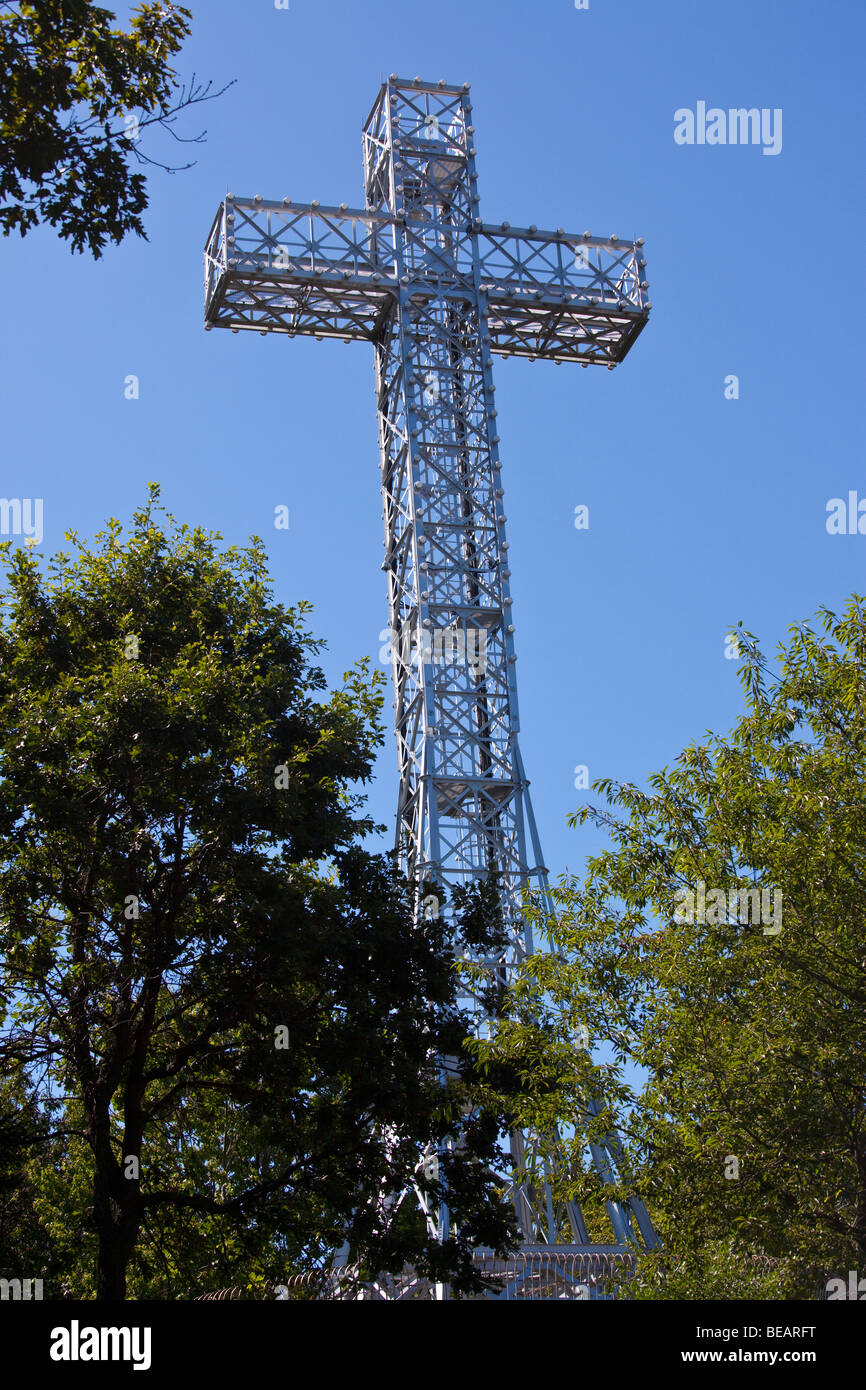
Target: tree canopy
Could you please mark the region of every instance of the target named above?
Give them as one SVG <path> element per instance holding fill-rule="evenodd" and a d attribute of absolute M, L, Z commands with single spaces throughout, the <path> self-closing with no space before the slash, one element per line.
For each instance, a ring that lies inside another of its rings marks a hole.
<path fill-rule="evenodd" d="M 230 1283 L 272 1283 L 327 1260 L 340 1246 L 371 1273 L 404 1265 L 469 1287 L 474 1244 L 505 1248 L 511 1227 L 495 1174 L 502 1114 L 473 1112 L 473 1079 L 445 915 L 414 923 L 410 892 L 385 859 L 365 851 L 361 792 L 380 742 L 381 683 L 362 663 L 327 697 L 305 603 L 288 609 L 273 602 L 262 544 L 220 549 L 219 537 L 160 518 L 157 488 L 127 534 L 113 519 L 91 545 L 77 538 L 43 570 L 35 553 L 0 546 L 7 576 L 0 640 L 0 1062 L 9 1078 L 0 1124 L 15 1124 L 16 1158 L 5 1178 L 10 1191 L 25 1185 L 41 1230 L 20 1236 L 35 1251 L 46 1241 L 67 1252 L 67 1290 L 79 1295 L 185 1297 Z M 456 1231 L 439 1245 L 418 1216 L 413 1186 L 435 1204 L 446 1191 Z M 434 1059 L 458 1059 L 447 1081 Z M 423 1149 L 440 1151 L 438 1166 L 419 1162 Z"/>
<path fill-rule="evenodd" d="M 43 222 L 54 226 L 75 252 L 87 249 L 98 259 L 108 242 L 119 243 L 128 232 L 146 236 L 141 215 L 148 203 L 145 175 L 133 166 L 151 164 L 176 171 L 147 153 L 139 143 L 142 130 L 158 125 L 181 143 L 196 143 L 204 136 L 182 137 L 173 129 L 176 114 L 213 96 L 210 83 L 181 82 L 170 63 L 190 31 L 191 11 L 168 0 L 138 5 L 127 32 L 113 25 L 114 13 L 88 0 L 25 0 L 3 6 L 0 18 L 0 224 L 6 234 L 16 229 L 23 235 Z"/>
<path fill-rule="evenodd" d="M 843 615 L 821 610 L 816 621 L 793 627 L 773 669 L 752 634 L 739 632 L 746 710 L 728 737 L 711 735 L 685 749 L 674 765 L 649 778 L 648 789 L 601 779 L 593 787 L 604 800 L 573 815 L 573 826 L 589 821 L 609 832 L 611 848 L 589 859 L 586 874 L 565 876 L 555 891 L 556 919 L 535 912 L 555 948 L 528 961 L 492 1043 L 477 1045 L 491 1067 L 531 1045 L 535 1054 L 521 1111 L 527 1124 L 570 1126 L 572 1156 L 577 1160 L 593 1127 L 601 1135 L 615 1122 L 625 1139 L 631 1182 L 647 1202 L 664 1247 L 646 1261 L 631 1293 L 668 1297 L 803 1296 L 828 1275 L 866 1264 L 866 924 L 866 616 L 863 598 L 853 595 Z M 574 1163 L 572 1182 L 590 1204 L 599 1186 Z M 591 1096 L 602 1102 L 596 1122 L 585 1115 Z"/>

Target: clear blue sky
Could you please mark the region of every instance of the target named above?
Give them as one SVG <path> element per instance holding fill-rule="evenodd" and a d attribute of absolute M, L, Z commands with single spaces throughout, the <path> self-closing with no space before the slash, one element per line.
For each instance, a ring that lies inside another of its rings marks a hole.
<path fill-rule="evenodd" d="M 127 520 L 155 478 L 171 511 L 243 543 L 252 532 L 265 537 L 280 599 L 313 601 L 315 628 L 330 641 L 324 667 L 335 680 L 361 654 L 377 655 L 386 618 L 372 355 L 366 346 L 202 332 L 202 243 L 224 192 L 361 204 L 361 127 L 383 74 L 472 82 L 483 218 L 645 238 L 654 314 L 632 355 L 613 373 L 513 360 L 495 364 L 517 628 L 523 750 L 549 869 L 579 868 L 596 837 L 568 830 L 565 816 L 588 796 L 573 789 L 574 767 L 641 782 L 707 728 L 729 729 L 742 705 L 736 663 L 724 658 L 724 635 L 740 618 L 772 648 L 790 623 L 865 586 L 866 536 L 828 536 L 826 501 L 866 487 L 863 441 L 864 312 L 862 68 L 866 20 L 863 0 L 592 0 L 584 12 L 568 0 L 437 0 L 293 0 L 287 12 L 267 0 L 192 0 L 196 28 L 178 67 L 235 86 L 219 100 L 184 117 L 181 130 L 209 130 L 190 172 L 150 175 L 149 242 L 130 240 L 94 265 L 44 231 L 3 243 L 3 496 L 44 498 L 46 550 L 57 549 L 70 526 L 90 535 L 109 514 Z M 783 150 L 674 144 L 674 111 L 697 105 L 783 109 Z M 394 741 L 386 743 L 369 804 L 391 826 L 396 796 Z M 290 530 L 273 530 L 274 506 L 290 507 Z M 590 506 L 590 531 L 573 528 L 576 504 Z M 724 399 L 726 375 L 740 377 L 740 400 Z M 140 377 L 140 400 L 124 399 L 124 378 Z"/>

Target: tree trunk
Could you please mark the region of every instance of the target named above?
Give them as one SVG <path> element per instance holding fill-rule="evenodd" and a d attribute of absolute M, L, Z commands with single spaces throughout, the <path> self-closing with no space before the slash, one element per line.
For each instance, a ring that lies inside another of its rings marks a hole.
<path fill-rule="evenodd" d="M 130 1208 L 128 1203 L 121 1203 L 112 1195 L 104 1178 L 97 1172 L 94 1181 L 94 1210 L 98 1241 L 97 1268 L 97 1299 L 102 1300 L 124 1300 L 126 1296 L 126 1270 L 137 1240 L 140 1221 L 138 1212 Z"/>
<path fill-rule="evenodd" d="M 860 1184 L 855 1212 L 853 1231 L 859 1264 L 858 1268 L 866 1275 L 866 1173 L 861 1167 L 859 1175 Z"/>

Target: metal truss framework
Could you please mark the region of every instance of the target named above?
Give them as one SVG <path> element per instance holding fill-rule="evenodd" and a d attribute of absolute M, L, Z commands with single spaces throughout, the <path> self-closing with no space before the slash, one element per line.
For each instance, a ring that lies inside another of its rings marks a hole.
<path fill-rule="evenodd" d="M 520 754 L 510 571 L 492 367 L 492 354 L 614 366 L 623 359 L 647 322 L 649 308 L 642 242 L 490 225 L 478 219 L 476 154 L 468 87 L 391 78 L 383 84 L 364 127 L 365 209 L 228 196 L 215 217 L 205 251 L 206 327 L 370 342 L 375 349 L 379 436 L 399 773 L 397 845 L 406 874 L 450 889 L 495 874 L 502 888 L 509 947 L 489 968 L 503 976 L 533 948 L 522 906 L 528 886 L 547 892 L 547 880 Z M 540 1179 L 515 1183 L 512 1195 L 526 1246 L 568 1244 L 569 1255 L 625 1249 L 638 1228 L 645 1244 L 656 1243 L 650 1220 L 639 1201 L 606 1203 L 616 1245 L 593 1246 L 579 1208 L 571 1203 L 554 1204 L 544 1170 L 551 1157 L 533 1137 L 515 1134 L 510 1147 L 517 1171 L 535 1170 Z M 616 1182 L 621 1155 L 616 1137 L 589 1146 L 591 1162 L 604 1183 Z M 426 1213 L 431 1226 L 444 1235 L 448 1212 Z"/>
<path fill-rule="evenodd" d="M 485 1291 L 464 1297 L 474 1300 L 593 1301 L 612 1301 L 634 1273 L 635 1255 L 618 1247 L 595 1246 L 590 1250 L 575 1246 L 525 1245 L 513 1255 L 502 1257 L 482 1248 L 473 1252 L 473 1266 L 486 1283 Z M 435 1286 L 408 1268 L 397 1275 L 386 1275 L 373 1282 L 366 1281 L 356 1266 L 328 1267 L 289 1277 L 274 1295 L 286 1300 L 294 1298 L 330 1301 L 426 1301 L 435 1297 Z M 237 1287 L 198 1296 L 204 1300 L 240 1299 L 251 1296 L 248 1290 Z"/>

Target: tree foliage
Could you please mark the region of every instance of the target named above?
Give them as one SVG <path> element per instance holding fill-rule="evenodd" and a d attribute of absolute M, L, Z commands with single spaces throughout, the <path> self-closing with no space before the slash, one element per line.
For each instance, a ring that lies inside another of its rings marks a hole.
<path fill-rule="evenodd" d="M 141 130 L 158 125 L 183 144 L 187 142 L 172 129 L 178 111 L 212 97 L 211 84 L 182 84 L 170 64 L 190 31 L 190 10 L 167 0 L 139 5 L 126 32 L 113 25 L 114 13 L 87 0 L 24 0 L 4 6 L 0 18 L 0 149 L 0 225 L 6 234 L 16 229 L 23 235 L 41 223 L 53 225 L 76 252 L 86 248 L 98 259 L 107 242 L 119 243 L 129 231 L 145 237 L 141 215 L 148 203 L 144 173 L 132 171 L 135 164 L 162 164 L 145 153 L 138 143 Z"/>
<path fill-rule="evenodd" d="M 627 1182 L 645 1197 L 664 1243 L 631 1290 L 655 1297 L 803 1296 L 828 1272 L 866 1266 L 866 918 L 866 617 L 863 600 L 855 594 L 841 617 L 822 609 L 816 621 L 792 628 L 774 674 L 751 633 L 739 633 L 746 710 L 729 737 L 711 736 L 685 749 L 674 766 L 650 778 L 648 790 L 604 780 L 593 784 L 608 804 L 581 809 L 571 823 L 591 822 L 609 832 L 612 847 L 589 860 L 586 875 L 565 877 L 554 894 L 558 919 L 544 921 L 553 949 L 532 959 L 511 997 L 495 1042 L 478 1046 L 491 1068 L 532 1043 L 522 1114 L 526 1123 L 570 1126 L 574 1185 L 591 1199 L 599 1184 L 578 1174 L 578 1159 L 592 1126 L 600 1136 L 614 1122 L 626 1140 Z M 586 1113 L 592 1097 L 601 1105 L 595 1122 Z"/>
<path fill-rule="evenodd" d="M 495 1110 L 458 1125 L 471 1110 L 473 1081 L 445 917 L 414 924 L 408 885 L 360 843 L 372 824 L 359 810 L 381 735 L 381 682 L 360 664 L 327 699 L 304 604 L 288 609 L 273 603 L 261 543 L 220 551 L 218 537 L 160 520 L 155 489 L 125 538 L 116 520 L 89 545 L 70 534 L 74 553 L 57 554 L 44 574 L 34 553 L 2 547 L 8 578 L 0 646 L 0 1061 L 37 1099 L 45 1149 L 29 1169 L 36 1210 L 55 1243 L 75 1250 L 68 1286 L 87 1296 L 187 1296 L 228 1283 L 274 1282 L 325 1260 L 343 1244 L 371 1273 L 410 1262 L 423 1272 L 470 1285 L 472 1245 L 502 1246 L 510 1231 L 494 1172 L 500 1123 Z M 457 1232 L 442 1246 L 431 1239 L 412 1199 L 399 1208 L 389 1199 L 415 1184 L 435 1202 L 446 1189 Z M 419 1149 L 443 1149 L 438 1172 L 419 1169 Z M 436 1055 L 460 1061 L 448 1083 L 440 1078 Z"/>

